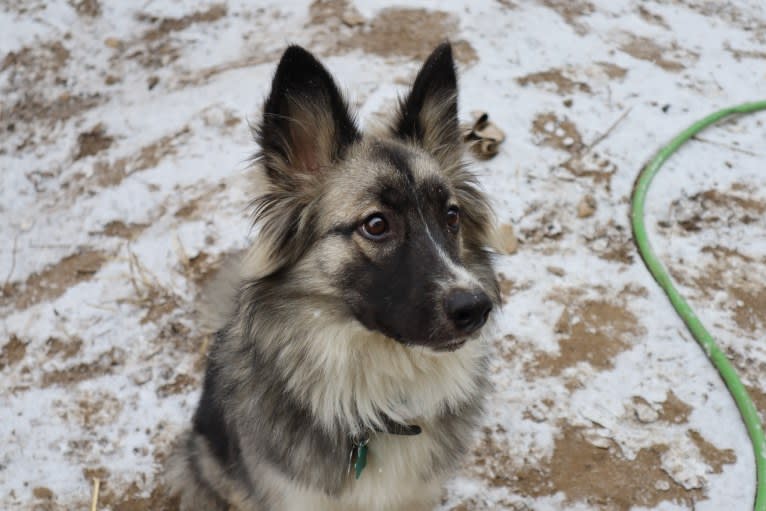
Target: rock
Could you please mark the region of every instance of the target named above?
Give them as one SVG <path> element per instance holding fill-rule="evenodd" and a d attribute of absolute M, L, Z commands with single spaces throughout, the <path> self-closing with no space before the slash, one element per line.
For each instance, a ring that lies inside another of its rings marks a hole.
<path fill-rule="evenodd" d="M 640 422 L 645 424 L 650 423 L 656 422 L 659 418 L 659 413 L 650 406 L 646 404 L 642 403 L 636 403 L 634 406 L 634 412 L 636 419 Z"/>
<path fill-rule="evenodd" d="M 357 10 L 352 7 L 345 11 L 341 16 L 341 20 L 346 26 L 352 27 L 364 24 L 366 20 Z"/>

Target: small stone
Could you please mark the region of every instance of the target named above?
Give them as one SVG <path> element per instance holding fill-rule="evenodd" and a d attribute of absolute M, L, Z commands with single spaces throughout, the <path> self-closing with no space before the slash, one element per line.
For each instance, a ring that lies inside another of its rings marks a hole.
<path fill-rule="evenodd" d="M 114 85 L 114 84 L 119 82 L 120 78 L 116 76 L 112 75 L 107 75 L 105 78 L 105 84 L 108 85 Z"/>
<path fill-rule="evenodd" d="M 151 380 L 153 375 L 153 371 L 151 367 L 145 367 L 131 374 L 130 377 L 131 381 L 136 385 L 142 385 L 146 383 Z"/>
<path fill-rule="evenodd" d="M 150 78 L 149 76 L 147 83 L 149 91 L 150 90 L 152 90 L 159 82 L 159 77 L 155 76 L 151 76 Z"/>
<path fill-rule="evenodd" d="M 655 482 L 655 489 L 659 490 L 660 491 L 666 491 L 670 490 L 671 487 L 669 482 L 665 480 L 659 480 Z"/>
<path fill-rule="evenodd" d="M 586 218 L 590 217 L 594 214 L 596 210 L 597 204 L 593 196 L 589 195 L 585 195 L 579 203 L 577 207 L 577 216 L 580 218 Z"/>
<path fill-rule="evenodd" d="M 571 108 L 573 104 L 573 100 L 570 98 L 563 100 L 563 105 L 568 108 Z"/>
<path fill-rule="evenodd" d="M 546 238 L 550 238 L 554 239 L 559 237 L 563 234 L 563 230 L 560 224 L 556 222 L 552 222 L 544 227 L 544 235 Z"/>
<path fill-rule="evenodd" d="M 122 42 L 118 39 L 113 37 L 110 37 L 105 39 L 104 44 L 108 47 L 115 49 L 120 47 Z"/>
<path fill-rule="evenodd" d="M 518 249 L 518 240 L 511 225 L 507 224 L 504 224 L 498 228 L 498 237 L 499 247 L 506 255 L 510 255 L 516 253 Z"/>

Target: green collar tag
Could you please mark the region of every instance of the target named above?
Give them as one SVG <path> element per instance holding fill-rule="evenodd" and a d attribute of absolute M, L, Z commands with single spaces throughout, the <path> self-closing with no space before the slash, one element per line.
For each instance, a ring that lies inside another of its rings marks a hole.
<path fill-rule="evenodd" d="M 366 443 L 361 444 L 356 447 L 356 460 L 354 464 L 355 475 L 355 479 L 359 479 L 362 472 L 366 466 L 367 462 L 367 441 Z"/>

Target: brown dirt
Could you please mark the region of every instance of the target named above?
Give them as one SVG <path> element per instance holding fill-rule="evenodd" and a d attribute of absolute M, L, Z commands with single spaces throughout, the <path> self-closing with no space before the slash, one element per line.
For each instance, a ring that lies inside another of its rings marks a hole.
<path fill-rule="evenodd" d="M 585 439 L 580 428 L 563 423 L 560 435 L 556 438 L 552 457 L 539 464 L 530 464 L 523 460 L 514 459 L 507 453 L 511 451 L 510 447 L 497 441 L 491 429 L 485 428 L 479 445 L 474 451 L 469 469 L 487 481 L 490 486 L 506 488 L 515 494 L 527 497 L 544 497 L 564 492 L 567 503 L 586 502 L 606 511 L 628 511 L 635 506 L 655 507 L 663 502 L 679 503 L 689 506 L 706 498 L 701 490 L 688 491 L 673 481 L 662 469 L 661 455 L 669 448 L 664 443 L 641 449 L 634 460 L 626 460 L 615 445 L 605 448 L 594 446 Z M 659 490 L 656 485 L 660 481 L 668 490 Z"/>
<path fill-rule="evenodd" d="M 384 57 L 397 57 L 401 56 L 420 61 L 424 60 L 437 45 L 447 39 L 452 40 L 454 54 L 457 61 L 465 65 L 470 65 L 478 60 L 478 55 L 469 42 L 457 38 L 459 23 L 455 16 L 444 11 L 408 8 L 384 8 L 373 18 L 359 25 L 346 30 L 342 30 L 344 14 L 352 8 L 348 0 L 314 0 L 309 9 L 310 22 L 308 26 L 318 29 L 314 46 L 324 48 L 323 53 L 327 55 L 336 55 L 358 50 Z"/>
<path fill-rule="evenodd" d="M 735 304 L 733 308 L 734 318 L 738 326 L 748 332 L 753 334 L 766 329 L 766 289 L 757 283 L 751 283 L 750 287 L 731 287 L 729 291 L 735 300 Z"/>
<path fill-rule="evenodd" d="M 227 14 L 227 7 L 222 3 L 212 5 L 203 11 L 197 11 L 179 18 L 161 17 L 152 16 L 144 13 L 138 14 L 136 17 L 139 21 L 156 25 L 154 27 L 144 32 L 142 36 L 144 41 L 154 41 L 158 39 L 167 37 L 170 33 L 184 30 L 193 24 L 202 23 L 211 23 L 219 20 Z"/>
<path fill-rule="evenodd" d="M 69 4 L 75 9 L 80 16 L 89 17 L 91 18 L 101 16 L 101 8 L 100 4 L 98 0 L 69 0 Z"/>
<path fill-rule="evenodd" d="M 571 121 L 565 118 L 559 118 L 554 112 L 548 112 L 536 116 L 532 124 L 532 132 L 540 138 L 542 144 L 573 154 L 579 152 L 584 146 L 582 138 L 575 124 Z"/>
<path fill-rule="evenodd" d="M 671 389 L 667 394 L 660 411 L 660 418 L 667 422 L 675 424 L 682 424 L 687 423 L 690 415 L 693 410 L 691 406 L 679 399 Z"/>
<path fill-rule="evenodd" d="M 556 355 L 544 352 L 538 353 L 533 362 L 534 371 L 547 375 L 558 375 L 565 369 L 576 365 L 581 362 L 586 362 L 596 369 L 603 370 L 612 368 L 614 358 L 629 347 L 631 339 L 641 333 L 642 329 L 635 315 L 625 307 L 612 301 L 600 300 L 587 300 L 568 303 L 555 325 L 555 330 L 559 338 L 559 351 Z"/>
<path fill-rule="evenodd" d="M 34 497 L 38 499 L 51 500 L 55 497 L 53 491 L 46 487 L 39 486 L 33 488 L 32 492 Z"/>
<path fill-rule="evenodd" d="M 753 401 L 753 402 L 761 417 L 761 421 L 764 427 L 766 427 L 766 391 L 762 388 L 751 385 L 746 386 L 748 393 Z"/>
<path fill-rule="evenodd" d="M 94 155 L 109 148 L 114 140 L 113 137 L 106 135 L 105 128 L 100 124 L 95 126 L 91 130 L 78 134 L 78 151 L 74 158 L 75 161 L 85 157 Z"/>
<path fill-rule="evenodd" d="M 180 504 L 178 498 L 171 497 L 167 488 L 162 485 L 156 485 L 147 496 L 135 481 L 123 491 L 116 492 L 108 488 L 103 492 L 99 501 L 102 506 L 111 508 L 114 511 L 144 511 L 149 510 L 178 511 Z"/>
<path fill-rule="evenodd" d="M 58 41 L 43 43 L 37 46 L 27 46 L 15 52 L 9 52 L 4 58 L 0 67 L 0 72 L 11 68 L 10 85 L 15 86 L 25 84 L 29 85 L 43 80 L 51 73 L 57 73 L 66 65 L 70 57 L 70 51 Z"/>
<path fill-rule="evenodd" d="M 17 101 L 7 110 L 7 114 L 0 118 L 4 124 L 6 120 L 14 119 L 12 124 L 16 130 L 16 124 L 44 123 L 46 125 L 52 125 L 58 122 L 66 121 L 97 106 L 101 101 L 100 93 L 72 95 L 66 92 L 62 93 L 55 99 L 49 99 L 33 91 L 28 91 L 21 99 Z M 29 147 L 30 142 L 25 141 L 16 147 L 17 152 Z"/>
<path fill-rule="evenodd" d="M 138 237 L 149 225 L 147 224 L 139 224 L 131 223 L 127 224 L 119 220 L 115 220 L 108 223 L 104 226 L 103 230 L 98 233 L 106 236 L 124 238 L 122 239 L 132 240 Z"/>
<path fill-rule="evenodd" d="M 102 353 L 93 361 L 80 363 L 63 369 L 54 370 L 43 373 L 42 382 L 41 386 L 44 388 L 54 385 L 62 385 L 66 386 L 75 384 L 85 380 L 91 379 L 110 374 L 119 366 L 123 364 L 125 357 L 124 351 L 118 348 L 111 348 L 110 350 Z"/>
<path fill-rule="evenodd" d="M 587 247 L 602 259 L 613 262 L 629 265 L 634 261 L 635 247 L 631 235 L 625 227 L 610 220 L 607 224 L 597 227 L 594 232 L 585 237 Z"/>
<path fill-rule="evenodd" d="M 14 365 L 23 360 L 26 353 L 26 346 L 17 336 L 12 334 L 8 342 L 4 345 L 0 351 L 0 370 L 2 370 L 6 367 Z"/>
<path fill-rule="evenodd" d="M 584 35 L 588 32 L 588 28 L 586 24 L 582 22 L 580 18 L 586 17 L 596 10 L 592 3 L 582 0 L 537 0 L 543 5 L 548 8 L 553 10 L 562 17 L 564 21 L 574 29 L 577 34 Z"/>
<path fill-rule="evenodd" d="M 719 449 L 708 441 L 696 430 L 689 430 L 688 435 L 699 450 L 704 460 L 711 468 L 713 473 L 718 474 L 723 471 L 723 465 L 730 464 L 736 463 L 737 458 L 733 449 Z"/>
<path fill-rule="evenodd" d="M 556 93 L 563 95 L 567 95 L 575 91 L 587 93 L 591 93 L 591 88 L 587 83 L 573 80 L 565 76 L 562 70 L 553 68 L 546 70 L 530 74 L 516 79 L 517 83 L 523 86 L 531 85 L 552 84 L 556 87 Z"/>
<path fill-rule="evenodd" d="M 606 62 L 597 62 L 598 65 L 610 79 L 615 79 L 619 80 L 625 77 L 628 71 L 628 70 L 622 67 L 612 63 Z"/>
<path fill-rule="evenodd" d="M 648 23 L 656 25 L 666 29 L 670 30 L 671 28 L 662 16 L 652 12 L 644 6 L 640 5 L 637 10 L 642 19 Z"/>
<path fill-rule="evenodd" d="M 766 60 L 766 51 L 746 50 L 736 49 L 732 47 L 727 43 L 724 44 L 724 49 L 731 54 L 732 54 L 737 61 L 741 61 L 743 59 L 747 59 Z"/>
<path fill-rule="evenodd" d="M 191 376 L 186 374 L 178 374 L 173 381 L 162 385 L 157 388 L 157 394 L 161 399 L 171 395 L 179 394 L 185 392 L 189 389 L 194 387 L 199 383 L 197 378 Z"/>
<path fill-rule="evenodd" d="M 119 415 L 123 408 L 123 403 L 114 396 L 108 393 L 101 392 L 87 399 L 78 400 L 76 413 L 77 417 L 82 425 L 86 428 L 114 423 L 115 418 Z"/>
<path fill-rule="evenodd" d="M 50 359 L 51 358 L 60 356 L 64 361 L 76 355 L 80 352 L 83 342 L 80 338 L 70 338 L 65 341 L 55 337 L 50 337 L 46 340 L 45 345 L 47 348 L 46 356 Z"/>
<path fill-rule="evenodd" d="M 682 62 L 687 62 L 696 60 L 699 56 L 693 52 L 685 51 L 680 51 L 676 43 L 674 43 L 669 47 L 663 47 L 651 39 L 630 34 L 626 34 L 628 39 L 620 45 L 619 49 L 635 58 L 650 62 L 667 71 L 674 72 L 680 72 L 686 68 Z M 673 54 L 678 58 L 670 58 Z"/>
<path fill-rule="evenodd" d="M 5 293 L 0 300 L 0 305 L 7 305 L 12 302 L 17 310 L 22 310 L 41 302 L 56 299 L 73 286 L 91 279 L 108 260 L 108 254 L 103 251 L 89 249 L 67 256 L 55 264 L 48 267 L 39 273 L 35 273 L 28 277 L 23 284 L 16 282 L 6 286 L 10 291 L 9 295 Z"/>

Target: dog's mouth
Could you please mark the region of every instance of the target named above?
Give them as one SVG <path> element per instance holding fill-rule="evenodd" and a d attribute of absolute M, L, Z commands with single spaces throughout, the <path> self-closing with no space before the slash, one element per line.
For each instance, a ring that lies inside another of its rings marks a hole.
<path fill-rule="evenodd" d="M 433 350 L 439 352 L 452 352 L 456 351 L 461 348 L 468 342 L 468 338 L 458 338 L 450 341 L 444 344 L 438 345 L 433 347 Z"/>

